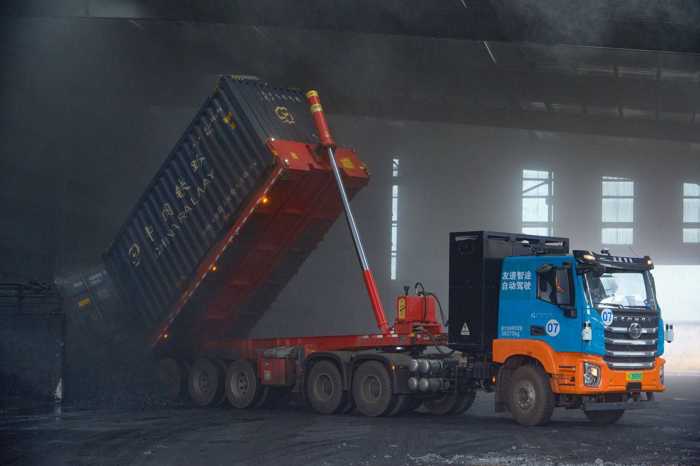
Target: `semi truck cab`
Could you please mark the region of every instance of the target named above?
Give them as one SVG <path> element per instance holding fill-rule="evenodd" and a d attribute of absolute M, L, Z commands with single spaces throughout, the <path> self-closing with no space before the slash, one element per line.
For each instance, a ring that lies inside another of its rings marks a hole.
<path fill-rule="evenodd" d="M 540 416 L 549 417 L 552 408 L 543 405 L 541 414 L 532 416 L 537 396 L 537 380 L 526 380 L 514 385 L 510 379 L 518 371 L 531 373 L 529 379 L 543 379 L 553 395 L 552 405 L 582 409 L 593 422 L 611 423 L 620 418 L 626 409 L 649 407 L 654 393 L 664 391 L 664 339 L 672 340 L 672 332 L 665 332 L 652 276 L 653 262 L 648 256 L 641 258 L 613 256 L 606 251 L 600 254 L 579 250 L 568 253 L 568 239 L 488 232 L 452 233 L 450 315 L 458 318 L 450 321 L 451 335 L 460 349 L 489 351 L 488 344 L 492 339 L 492 361 L 499 365 L 496 386 L 496 411 L 511 411 L 519 422 L 537 424 Z M 481 304 L 482 312 L 474 312 L 474 304 Z M 526 370 L 520 368 L 527 365 L 533 366 Z"/>

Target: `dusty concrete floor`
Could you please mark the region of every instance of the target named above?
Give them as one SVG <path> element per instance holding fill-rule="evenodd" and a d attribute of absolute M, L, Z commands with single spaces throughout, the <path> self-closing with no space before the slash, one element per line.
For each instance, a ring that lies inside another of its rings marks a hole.
<path fill-rule="evenodd" d="M 473 464 L 700 464 L 700 376 L 668 376 L 668 391 L 658 397 L 660 408 L 653 410 L 628 412 L 614 427 L 590 424 L 580 411 L 556 410 L 551 423 L 543 427 L 529 428 L 516 425 L 508 414 L 494 414 L 492 394 L 479 393 L 472 409 L 463 415 L 448 417 L 433 416 L 422 410 L 402 417 L 370 419 L 357 414 L 326 416 L 292 405 L 282 409 L 239 411 L 227 408 L 201 409 L 192 406 L 173 408 L 90 407 L 74 405 L 12 409 L 0 413 L 0 462 L 18 464 L 250 464 L 277 465 L 336 464 L 369 465 L 399 464 L 410 465 Z"/>

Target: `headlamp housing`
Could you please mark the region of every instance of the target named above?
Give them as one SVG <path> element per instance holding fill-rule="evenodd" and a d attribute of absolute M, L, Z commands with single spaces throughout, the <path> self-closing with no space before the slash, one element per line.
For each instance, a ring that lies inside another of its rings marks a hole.
<path fill-rule="evenodd" d="M 601 379 L 601 370 L 600 366 L 590 363 L 584 362 L 584 386 L 595 388 L 599 386 Z"/>

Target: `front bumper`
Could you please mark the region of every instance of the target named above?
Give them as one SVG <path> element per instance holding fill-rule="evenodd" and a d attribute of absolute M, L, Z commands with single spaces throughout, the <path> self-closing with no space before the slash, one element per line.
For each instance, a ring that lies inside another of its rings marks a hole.
<path fill-rule="evenodd" d="M 581 353 L 569 353 L 562 358 L 566 360 L 559 367 L 557 373 L 553 374 L 551 380 L 552 390 L 556 393 L 587 395 L 596 395 L 610 393 L 651 392 L 662 392 L 666 388 L 660 383 L 659 369 L 666 361 L 660 357 L 656 357 L 654 368 L 649 370 L 611 370 L 604 361 L 603 357 Z M 600 367 L 601 377 L 598 387 L 589 387 L 584 384 L 584 377 L 583 368 L 584 362 L 592 363 Z M 627 381 L 627 373 L 641 373 L 642 380 Z"/>

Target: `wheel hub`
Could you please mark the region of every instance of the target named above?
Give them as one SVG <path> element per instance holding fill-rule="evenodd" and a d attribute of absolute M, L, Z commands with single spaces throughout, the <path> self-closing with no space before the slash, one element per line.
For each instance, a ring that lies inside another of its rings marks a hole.
<path fill-rule="evenodd" d="M 380 398 L 382 391 L 381 383 L 377 377 L 373 375 L 369 375 L 364 379 L 365 392 L 370 402 L 375 402 Z"/>
<path fill-rule="evenodd" d="M 531 382 L 527 380 L 523 380 L 516 385 L 515 392 L 515 396 L 517 405 L 519 409 L 523 412 L 528 412 L 532 410 L 534 406 L 536 397 L 534 387 Z"/>
<path fill-rule="evenodd" d="M 208 393 L 211 387 L 211 383 L 208 372 L 205 370 L 200 370 L 196 375 L 194 379 L 196 383 L 195 382 L 195 387 L 196 391 L 200 394 L 204 394 Z"/>
<path fill-rule="evenodd" d="M 247 374 L 243 371 L 238 371 L 233 375 L 232 380 L 232 390 L 233 394 L 237 397 L 243 397 L 247 392 L 250 386 L 249 381 Z"/>
<path fill-rule="evenodd" d="M 330 399 L 333 393 L 334 389 L 334 385 L 332 379 L 326 374 L 321 374 L 316 380 L 314 387 L 314 391 L 316 398 L 322 401 L 326 401 Z"/>

